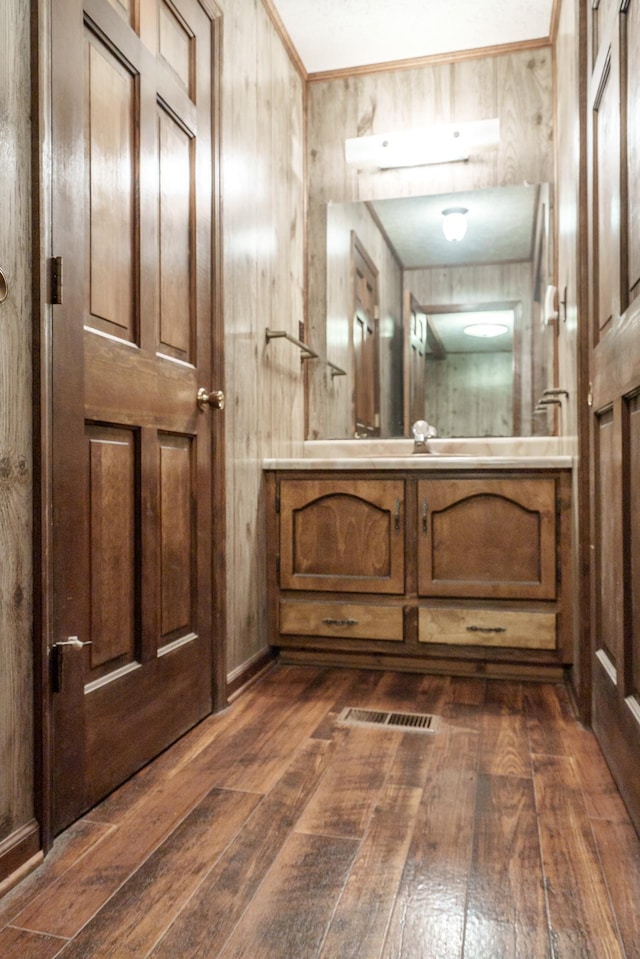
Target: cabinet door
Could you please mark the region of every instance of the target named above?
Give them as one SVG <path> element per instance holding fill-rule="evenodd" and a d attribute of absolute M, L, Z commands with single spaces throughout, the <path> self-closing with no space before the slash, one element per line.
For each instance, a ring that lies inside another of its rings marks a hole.
<path fill-rule="evenodd" d="M 283 589 L 389 593 L 402 594 L 404 590 L 404 482 L 400 480 L 354 479 L 301 479 L 281 480 L 280 487 L 280 584 Z"/>
<path fill-rule="evenodd" d="M 448 597 L 554 599 L 556 595 L 556 499 L 554 478 L 523 477 L 499 479 L 427 479 L 419 481 L 418 586 L 420 595 Z"/>

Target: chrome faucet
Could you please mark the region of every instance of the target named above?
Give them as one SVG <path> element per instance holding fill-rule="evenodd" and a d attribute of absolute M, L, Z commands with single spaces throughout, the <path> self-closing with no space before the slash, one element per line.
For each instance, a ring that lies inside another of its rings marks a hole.
<path fill-rule="evenodd" d="M 437 431 L 434 426 L 430 425 L 424 420 L 417 420 L 412 427 L 412 432 L 414 439 L 414 446 L 413 453 L 422 454 L 430 454 L 432 451 L 429 447 L 429 440 L 437 436 Z"/>

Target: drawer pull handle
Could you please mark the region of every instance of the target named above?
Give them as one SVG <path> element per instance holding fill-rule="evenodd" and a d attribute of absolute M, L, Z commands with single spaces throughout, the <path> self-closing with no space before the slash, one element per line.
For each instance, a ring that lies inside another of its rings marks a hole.
<path fill-rule="evenodd" d="M 399 498 L 395 500 L 394 509 L 394 530 L 397 535 L 400 531 L 400 508 L 401 504 Z"/>
<path fill-rule="evenodd" d="M 472 625 L 466 627 L 467 631 L 475 632 L 490 633 L 499 633 L 506 632 L 506 628 L 498 626 L 496 627 L 483 627 Z"/>
<path fill-rule="evenodd" d="M 354 619 L 343 619 L 325 618 L 322 620 L 323 624 L 335 626 L 349 626 L 356 625 L 358 621 Z"/>
<path fill-rule="evenodd" d="M 426 535 L 428 531 L 427 519 L 428 513 L 428 505 L 426 500 L 423 500 L 422 505 L 422 509 L 421 513 L 422 517 L 422 533 Z"/>

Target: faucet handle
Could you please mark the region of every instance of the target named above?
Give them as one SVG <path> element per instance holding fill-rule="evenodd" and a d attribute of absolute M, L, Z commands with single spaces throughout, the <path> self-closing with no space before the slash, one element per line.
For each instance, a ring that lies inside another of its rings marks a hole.
<path fill-rule="evenodd" d="M 423 443 L 427 440 L 437 436 L 437 431 L 435 427 L 429 424 L 424 420 L 417 420 L 412 427 L 412 433 L 416 442 Z"/>

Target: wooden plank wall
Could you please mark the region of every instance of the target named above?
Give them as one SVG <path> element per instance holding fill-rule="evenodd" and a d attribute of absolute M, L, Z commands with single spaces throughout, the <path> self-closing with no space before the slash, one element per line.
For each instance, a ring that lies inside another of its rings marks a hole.
<path fill-rule="evenodd" d="M 22 0 L 4 0 L 0 8 L 0 212 L 0 266 L 7 279 L 8 296 L 0 305 L 0 763 L 0 857 L 11 857 L 11 848 L 27 834 L 33 819 L 33 772 L 31 618 L 32 611 L 31 512 L 32 481 L 31 438 L 30 154 L 30 134 L 29 5 Z"/>
<path fill-rule="evenodd" d="M 299 322 L 304 321 L 304 86 L 260 0 L 223 0 L 222 161 L 223 268 L 225 341 L 227 532 L 227 669 L 230 677 L 266 649 L 268 643 L 266 601 L 263 482 L 261 464 L 264 457 L 299 455 L 304 434 L 304 382 L 299 350 L 281 338 L 266 344 L 266 327 L 299 336 Z"/>
<path fill-rule="evenodd" d="M 326 261 L 326 204 L 400 196 L 434 194 L 512 184 L 550 182 L 554 180 L 552 55 L 550 46 L 453 62 L 359 74 L 349 78 L 321 79 L 309 83 L 307 155 L 308 171 L 308 316 L 311 341 L 321 354 L 331 353 L 334 344 L 327 342 L 325 277 Z M 496 117 L 501 121 L 501 142 L 497 148 L 471 158 L 468 162 L 373 173 L 359 173 L 345 167 L 344 140 L 351 137 L 382 133 L 424 125 Z M 340 398 L 320 367 L 315 367 L 310 378 L 309 438 L 349 434 L 336 426 Z M 340 383 L 339 390 L 348 392 L 348 384 Z"/>
<path fill-rule="evenodd" d="M 581 292 L 579 245 L 581 237 L 586 244 L 587 225 L 580 196 L 578 173 L 585 162 L 585 144 L 581 137 L 578 105 L 581 101 L 579 77 L 579 41 L 586 31 L 580 29 L 578 0 L 562 0 L 555 47 L 557 116 L 556 219 L 557 278 L 560 300 L 566 299 L 566 308 L 561 305 L 558 327 L 558 386 L 569 391 L 569 397 L 563 403 L 560 430 L 576 447 L 580 431 L 581 454 L 573 474 L 572 507 L 574 589 L 574 638 L 573 681 L 584 716 L 588 716 L 590 675 L 588 578 L 592 559 L 589 548 L 588 521 L 588 432 L 586 408 L 586 396 L 588 389 L 588 327 L 586 291 Z"/>
<path fill-rule="evenodd" d="M 405 275 L 405 285 L 422 306 L 452 305 L 469 301 L 480 302 L 517 301 L 521 303 L 520 338 L 524 349 L 531 350 L 531 332 L 533 311 L 531 265 L 527 261 L 508 264 L 426 269 L 408 271 Z M 532 434 L 532 414 L 533 404 L 531 370 L 524 364 L 520 364 L 521 419 L 522 435 Z M 431 420 L 443 435 L 475 435 L 471 432 L 443 432 L 450 418 L 446 404 L 441 401 L 436 405 L 437 415 Z M 499 417 L 494 423 L 495 429 L 502 429 L 494 435 L 512 435 L 511 423 L 512 417 Z M 474 420 L 477 415 L 482 411 L 474 410 Z M 455 390 L 458 384 L 452 383 L 451 387 Z M 509 398 L 509 412 L 513 404 Z"/>

